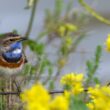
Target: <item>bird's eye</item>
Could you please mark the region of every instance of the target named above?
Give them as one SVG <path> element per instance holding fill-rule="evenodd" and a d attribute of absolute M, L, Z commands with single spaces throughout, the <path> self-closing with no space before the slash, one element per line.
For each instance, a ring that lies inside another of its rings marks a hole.
<path fill-rule="evenodd" d="M 12 41 L 10 42 L 15 41 L 13 39 L 9 39 L 9 41 Z"/>

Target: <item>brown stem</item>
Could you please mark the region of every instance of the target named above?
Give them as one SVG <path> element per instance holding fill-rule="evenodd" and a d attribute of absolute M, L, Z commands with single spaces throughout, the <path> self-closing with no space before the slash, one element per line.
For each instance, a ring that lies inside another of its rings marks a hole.
<path fill-rule="evenodd" d="M 19 93 L 23 93 L 21 92 L 17 92 L 19 91 L 15 92 L 0 92 L 0 95 L 18 95 Z M 55 94 L 64 93 L 64 90 L 58 90 L 54 91 L 49 91 L 49 94 Z M 83 91 L 87 92 L 89 90 L 86 89 Z"/>

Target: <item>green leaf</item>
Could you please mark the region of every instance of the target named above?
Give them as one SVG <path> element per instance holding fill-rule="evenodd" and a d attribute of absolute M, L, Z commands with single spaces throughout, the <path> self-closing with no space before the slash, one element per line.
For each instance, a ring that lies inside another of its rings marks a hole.
<path fill-rule="evenodd" d="M 48 74 L 51 76 L 53 72 L 53 68 L 51 64 L 48 68 Z"/>
<path fill-rule="evenodd" d="M 86 64 L 88 71 L 91 71 L 93 68 L 93 63 L 92 65 L 91 61 L 88 60 L 86 63 Z"/>
<path fill-rule="evenodd" d="M 95 53 L 95 58 L 93 60 L 89 60 L 86 62 L 87 70 L 87 75 L 86 84 L 87 82 L 86 86 L 90 84 L 91 82 L 95 82 L 97 84 L 98 83 L 99 85 L 100 81 L 99 82 L 98 78 L 95 77 L 94 79 L 94 76 L 98 68 L 100 63 L 100 59 L 102 54 L 102 47 L 101 46 L 97 46 Z"/>
<path fill-rule="evenodd" d="M 65 89 L 63 90 L 69 90 L 69 91 L 73 88 L 71 86 L 66 84 L 66 86 L 65 84 L 63 88 Z"/>
<path fill-rule="evenodd" d="M 23 75 L 27 75 L 30 74 L 31 70 L 31 65 L 30 64 L 26 64 L 22 73 Z"/>
<path fill-rule="evenodd" d="M 36 41 L 32 40 L 28 40 L 27 43 L 31 50 L 34 52 L 39 55 L 43 54 L 44 50 L 44 45 L 41 43 L 37 43 Z"/>
<path fill-rule="evenodd" d="M 86 105 L 80 98 L 79 96 L 71 96 L 70 99 L 70 109 L 68 110 L 89 110 Z"/>
<path fill-rule="evenodd" d="M 101 46 L 97 46 L 95 54 L 95 61 L 97 64 L 100 60 L 101 55 L 102 51 L 102 47 Z"/>
<path fill-rule="evenodd" d="M 49 90 L 53 90 L 55 86 L 55 84 L 53 80 L 50 80 L 49 83 Z"/>
<path fill-rule="evenodd" d="M 96 84 L 100 84 L 100 80 L 96 77 L 94 77 L 94 81 Z"/>
<path fill-rule="evenodd" d="M 73 0 L 69 0 L 66 8 L 66 14 L 67 14 L 72 10 L 73 6 Z"/>
<path fill-rule="evenodd" d="M 55 0 L 55 4 L 54 15 L 55 20 L 59 20 L 58 19 L 60 16 L 62 12 L 63 8 L 63 2 L 65 1 L 61 0 Z"/>
<path fill-rule="evenodd" d="M 41 65 L 40 73 L 45 73 L 43 72 L 47 69 L 48 70 L 48 74 L 51 75 L 53 70 L 51 62 L 46 58 L 45 57 Z"/>

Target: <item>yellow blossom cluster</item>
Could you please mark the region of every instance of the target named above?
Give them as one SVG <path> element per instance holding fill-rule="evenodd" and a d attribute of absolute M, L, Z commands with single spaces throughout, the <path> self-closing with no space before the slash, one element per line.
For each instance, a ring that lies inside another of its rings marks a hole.
<path fill-rule="evenodd" d="M 62 95 L 58 95 L 60 96 L 55 97 L 55 99 L 50 102 L 50 110 L 69 110 L 69 104 L 67 99 L 65 99 L 67 98 Z"/>
<path fill-rule="evenodd" d="M 69 23 L 66 23 L 64 24 L 60 26 L 59 25 L 58 32 L 60 36 L 64 36 L 66 32 L 73 32 L 78 30 L 77 26 L 73 24 Z"/>
<path fill-rule="evenodd" d="M 105 43 L 106 45 L 106 49 L 109 53 L 110 51 L 110 35 L 109 33 Z"/>
<path fill-rule="evenodd" d="M 90 97 L 91 101 L 92 102 L 90 102 L 86 105 L 88 106 L 90 110 L 110 110 L 110 87 L 106 86 L 102 86 L 102 87 L 99 85 L 94 86 L 96 87 L 89 87 L 88 89 L 88 93 Z"/>
<path fill-rule="evenodd" d="M 83 80 L 84 80 L 83 76 L 84 78 L 83 74 L 69 73 L 71 74 L 67 74 L 63 76 L 61 80 L 61 84 L 65 85 L 70 86 L 73 94 L 78 94 L 82 92 L 83 92 L 84 89 L 83 84 Z"/>
<path fill-rule="evenodd" d="M 26 107 L 25 105 L 26 109 L 27 110 L 48 110 L 48 105 L 50 98 L 50 97 L 47 91 L 46 92 L 46 88 L 45 90 L 42 85 L 38 84 L 34 84 L 36 85 L 33 85 L 31 89 L 25 90 L 21 95 L 21 97 L 22 101 L 26 103 Z"/>
<path fill-rule="evenodd" d="M 24 91 L 21 95 L 21 99 L 23 103 L 24 102 L 25 109 L 28 110 L 69 110 L 68 107 L 69 107 L 68 102 L 66 99 L 67 98 L 63 95 L 58 96 L 53 99 L 52 98 L 44 87 L 40 84 L 36 84 L 32 86 L 33 87 L 29 89 Z"/>
<path fill-rule="evenodd" d="M 21 95 L 22 102 L 24 102 L 24 104 L 25 110 L 73 110 L 75 106 L 73 106 L 73 109 L 70 109 L 71 102 L 70 99 L 76 97 L 77 101 L 80 99 L 82 100 L 80 102 L 79 100 L 79 105 L 78 104 L 76 101 L 76 105 L 77 103 L 76 107 L 77 109 L 77 106 L 83 106 L 81 110 L 86 110 L 84 109 L 83 109 L 84 105 L 89 108 L 87 110 L 109 110 L 110 108 L 110 87 L 108 86 L 103 86 L 97 85 L 94 87 L 88 87 L 86 93 L 85 95 L 85 93 L 83 85 L 84 78 L 83 74 L 70 73 L 65 75 L 61 78 L 61 84 L 70 86 L 71 88 L 70 90 L 66 89 L 64 90 L 64 94 L 57 95 L 54 97 L 52 97 L 42 85 L 37 83 L 38 84 L 33 85 L 30 89 L 25 90 Z M 82 95 L 84 98 L 86 95 L 87 100 L 86 101 L 81 99 Z M 73 104 L 75 104 L 74 99 L 73 103 L 74 102 Z"/>

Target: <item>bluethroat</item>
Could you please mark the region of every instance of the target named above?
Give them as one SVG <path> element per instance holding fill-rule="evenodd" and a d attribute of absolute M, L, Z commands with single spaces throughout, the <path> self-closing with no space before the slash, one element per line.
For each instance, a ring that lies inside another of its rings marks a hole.
<path fill-rule="evenodd" d="M 27 62 L 24 52 L 23 53 L 22 41 L 26 40 L 26 38 L 20 36 L 20 35 L 12 33 L 5 33 L 7 34 L 2 34 L 2 36 L 0 38 L 0 75 L 9 75 L 7 74 L 12 75 L 18 73 L 21 71 L 25 63 Z"/>

